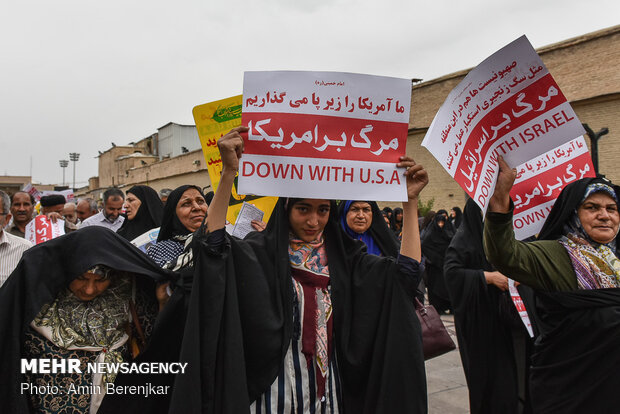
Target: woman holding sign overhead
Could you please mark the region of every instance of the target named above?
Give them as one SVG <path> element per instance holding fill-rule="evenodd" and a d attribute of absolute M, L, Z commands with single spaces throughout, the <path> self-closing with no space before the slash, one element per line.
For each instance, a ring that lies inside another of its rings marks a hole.
<path fill-rule="evenodd" d="M 404 203 L 403 246 L 397 259 L 367 254 L 362 243 L 347 236 L 339 226 L 335 202 L 322 199 L 280 198 L 265 231 L 251 234 L 243 241 L 225 236 L 224 227 L 228 200 L 243 148 L 242 134 L 248 129 L 239 126 L 218 141 L 223 163 L 222 179 L 209 210 L 208 233 L 197 252 L 196 272 L 181 359 L 189 363 L 189 374 L 177 378 L 171 409 L 175 412 L 249 412 L 275 412 L 278 408 L 284 412 L 426 413 L 426 388 L 420 326 L 410 299 L 419 281 L 420 242 L 417 221 L 417 197 L 428 181 L 425 169 L 405 156 L 398 165 L 405 168 L 409 201 Z"/>
<path fill-rule="evenodd" d="M 620 380 L 620 317 L 620 263 L 617 240 L 620 217 L 618 210 L 620 188 L 603 178 L 585 178 L 566 186 L 555 203 L 535 243 L 523 243 L 515 240 L 512 225 L 513 204 L 509 196 L 516 174 L 500 157 L 500 171 L 494 195 L 490 200 L 484 230 L 485 248 L 489 261 L 501 272 L 522 283 L 534 287 L 540 335 L 535 344 L 531 372 L 531 390 L 533 411 L 537 413 L 600 413 L 617 412 L 620 404 L 620 395 L 617 390 Z"/>

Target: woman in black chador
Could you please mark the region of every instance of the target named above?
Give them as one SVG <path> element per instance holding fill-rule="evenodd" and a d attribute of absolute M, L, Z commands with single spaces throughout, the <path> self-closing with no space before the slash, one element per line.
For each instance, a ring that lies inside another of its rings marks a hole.
<path fill-rule="evenodd" d="M 462 363 L 469 389 L 470 411 L 475 414 L 512 413 L 522 413 L 527 405 L 527 401 L 519 401 L 519 390 L 523 400 L 527 399 L 525 368 L 529 364 L 525 351 L 530 340 L 523 324 L 519 319 L 508 291 L 508 278 L 495 270 L 486 259 L 483 247 L 483 226 L 481 210 L 472 198 L 466 202 L 462 222 L 447 251 L 445 258 L 444 273 L 453 308 L 457 335 Z M 516 346 L 512 341 L 517 338 Z"/>
<path fill-rule="evenodd" d="M 243 146 L 241 135 L 248 129 L 240 126 L 218 141 L 223 164 L 222 176 L 217 192 L 209 209 L 208 236 L 196 251 L 196 269 L 181 358 L 189 363 L 187 375 L 177 377 L 170 412 L 236 413 L 262 412 L 426 413 L 426 390 L 420 326 L 410 299 L 419 280 L 420 245 L 417 224 L 417 195 L 429 180 L 423 168 L 406 157 L 398 164 L 406 169 L 409 202 L 404 203 L 403 246 L 397 259 L 366 254 L 364 244 L 347 236 L 339 226 L 335 203 L 329 200 L 301 198 L 280 199 L 264 232 L 252 232 L 244 241 L 225 236 L 224 228 L 227 206 Z"/>
<path fill-rule="evenodd" d="M 515 241 L 512 225 L 513 205 L 509 195 L 516 173 L 499 157 L 500 170 L 495 191 L 489 202 L 484 231 L 485 252 L 490 262 L 500 271 L 535 290 L 539 333 L 531 360 L 531 397 L 533 410 L 537 413 L 616 413 L 620 404 L 618 386 L 620 382 L 620 261 L 617 238 L 620 221 L 618 210 L 620 188 L 603 178 L 584 178 L 566 186 L 556 201 L 539 235 L 539 240 L 529 243 Z"/>
<path fill-rule="evenodd" d="M 427 285 L 429 301 L 440 314 L 451 309 L 450 298 L 446 287 L 444 275 L 444 266 L 445 254 L 454 234 L 453 226 L 449 222 L 446 210 L 439 210 L 436 214 L 431 224 L 425 229 L 422 241 L 422 251 L 426 261 L 425 265 L 427 274 Z"/>
<path fill-rule="evenodd" d="M 130 188 L 127 193 L 124 205 L 126 217 L 121 227 L 117 232 L 121 236 L 130 241 L 153 229 L 158 227 L 162 224 L 163 204 L 156 191 L 149 186 L 139 185 Z"/>
<path fill-rule="evenodd" d="M 0 291 L 0 330 L 3 336 L 0 342 L 0 399 L 3 413 L 51 412 L 95 413 L 106 394 L 107 384 L 116 384 L 113 374 L 97 375 L 86 371 L 86 363 L 131 361 L 148 343 L 158 309 L 156 283 L 167 281 L 171 275 L 160 268 L 135 247 L 108 229 L 96 226 L 91 226 L 33 247 L 25 253 L 20 263 Z M 31 359 L 80 359 L 82 373 L 21 373 L 20 358 Z M 22 392 L 21 384 L 57 386 L 58 393 Z"/>
<path fill-rule="evenodd" d="M 397 257 L 399 252 L 400 244 L 394 234 L 387 225 L 377 204 L 375 201 L 360 201 L 348 200 L 346 201 L 341 201 L 338 207 L 339 213 L 339 220 L 342 227 L 346 234 L 355 239 L 360 240 L 366 245 L 368 253 L 380 256 L 388 256 Z"/>
<path fill-rule="evenodd" d="M 148 248 L 147 255 L 162 267 L 173 268 L 178 257 L 182 254 L 191 235 L 203 224 L 208 208 L 208 204 L 200 187 L 192 185 L 182 185 L 171 192 L 164 207 L 160 230 L 157 239 L 157 243 Z"/>

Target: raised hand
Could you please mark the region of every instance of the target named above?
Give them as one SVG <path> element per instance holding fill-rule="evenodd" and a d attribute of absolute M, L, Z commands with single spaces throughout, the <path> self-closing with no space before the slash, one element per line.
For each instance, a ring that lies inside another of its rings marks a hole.
<path fill-rule="evenodd" d="M 495 189 L 493 195 L 489 201 L 489 211 L 507 213 L 510 209 L 510 198 L 509 194 L 516 178 L 516 169 L 510 168 L 501 155 L 498 157 L 499 171 Z"/>
<path fill-rule="evenodd" d="M 250 129 L 244 126 L 240 126 L 232 129 L 231 131 L 219 139 L 217 143 L 220 152 L 222 163 L 222 169 L 237 172 L 239 168 L 239 160 L 241 157 L 243 150 L 244 143 L 241 134 L 246 132 Z"/>
<path fill-rule="evenodd" d="M 417 199 L 421 191 L 429 182 L 428 174 L 422 165 L 418 164 L 410 157 L 406 156 L 402 156 L 400 161 L 396 166 L 407 168 L 405 173 L 407 185 L 407 191 L 409 200 Z"/>

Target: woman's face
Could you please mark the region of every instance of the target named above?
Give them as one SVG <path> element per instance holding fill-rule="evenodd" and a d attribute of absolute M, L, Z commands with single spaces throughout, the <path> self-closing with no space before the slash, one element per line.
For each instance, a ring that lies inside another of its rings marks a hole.
<path fill-rule="evenodd" d="M 305 242 L 311 242 L 317 239 L 318 235 L 322 232 L 328 222 L 330 210 L 330 204 L 329 200 L 319 199 L 304 199 L 291 206 L 289 213 L 289 220 L 290 228 L 294 235 Z"/>
<path fill-rule="evenodd" d="M 396 222 L 402 222 L 403 213 L 399 211 L 398 211 L 395 216 Z"/>
<path fill-rule="evenodd" d="M 372 223 L 372 210 L 370 204 L 366 202 L 361 202 L 357 201 L 352 203 L 346 215 L 346 221 L 348 226 L 356 233 L 361 234 L 368 230 Z"/>
<path fill-rule="evenodd" d="M 620 217 L 617 204 L 612 197 L 604 193 L 594 193 L 587 198 L 578 209 L 578 216 L 584 229 L 590 238 L 595 242 L 603 244 L 611 242 L 617 236 L 620 221 Z"/>
<path fill-rule="evenodd" d="M 435 217 L 436 222 L 439 227 L 442 228 L 445 226 L 445 222 L 447 221 L 447 217 L 445 214 L 441 213 L 439 215 L 438 213 Z"/>
<path fill-rule="evenodd" d="M 203 196 L 194 188 L 190 188 L 183 193 L 176 207 L 176 213 L 180 221 L 183 225 L 186 228 L 191 232 L 196 231 L 200 226 L 207 212 L 208 206 Z"/>
<path fill-rule="evenodd" d="M 137 196 L 132 193 L 128 193 L 125 200 L 124 207 L 126 211 L 127 217 L 128 220 L 132 220 L 136 215 L 139 209 L 141 204 L 141 200 Z"/>
<path fill-rule="evenodd" d="M 83 301 L 89 301 L 94 299 L 102 293 L 109 287 L 111 280 L 102 276 L 92 273 L 86 272 L 71 282 L 69 286 L 70 291 L 79 299 Z"/>

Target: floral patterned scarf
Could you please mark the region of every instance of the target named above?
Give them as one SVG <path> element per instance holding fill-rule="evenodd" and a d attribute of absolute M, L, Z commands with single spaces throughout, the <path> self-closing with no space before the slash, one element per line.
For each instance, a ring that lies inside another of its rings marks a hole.
<path fill-rule="evenodd" d="M 125 278 L 119 278 L 114 281 L 112 286 L 91 301 L 81 301 L 68 289 L 62 291 L 52 303 L 45 305 L 31 323 L 33 329 L 57 346 L 66 349 L 82 349 L 102 353 L 103 361 L 110 363 L 123 361 L 123 357 L 116 349 L 123 345 L 128 339 L 125 329 L 129 321 L 129 300 L 131 296 L 131 281 Z M 103 378 L 103 382 L 113 382 L 115 375 L 111 374 Z"/>
<path fill-rule="evenodd" d="M 565 247 L 571 259 L 577 278 L 579 289 L 595 289 L 620 287 L 620 261 L 616 255 L 616 239 L 606 244 L 601 244 L 594 241 L 589 237 L 578 217 L 577 211 L 575 209 L 569 221 L 564 227 L 564 235 L 559 242 Z M 600 183 L 596 183 L 588 186 L 580 205 L 591 195 L 596 192 L 604 192 L 618 202 L 615 193 L 611 187 Z"/>
<path fill-rule="evenodd" d="M 582 237 L 574 233 L 570 233 L 560 239 L 560 243 L 564 246 L 569 255 L 577 277 L 578 285 L 579 289 L 590 289 L 613 288 L 620 287 L 620 261 L 616 256 L 611 248 L 606 245 L 590 243 Z"/>
<path fill-rule="evenodd" d="M 329 286 L 329 270 L 327 262 L 327 256 L 322 232 L 315 241 L 309 243 L 295 238 L 292 234 L 289 239 L 289 257 L 297 298 L 303 297 L 302 352 L 306 358 L 308 369 L 311 369 L 313 356 L 316 362 L 315 366 L 318 398 L 321 398 L 325 393 L 326 378 L 329 368 L 329 357 L 332 347 L 332 307 Z"/>

